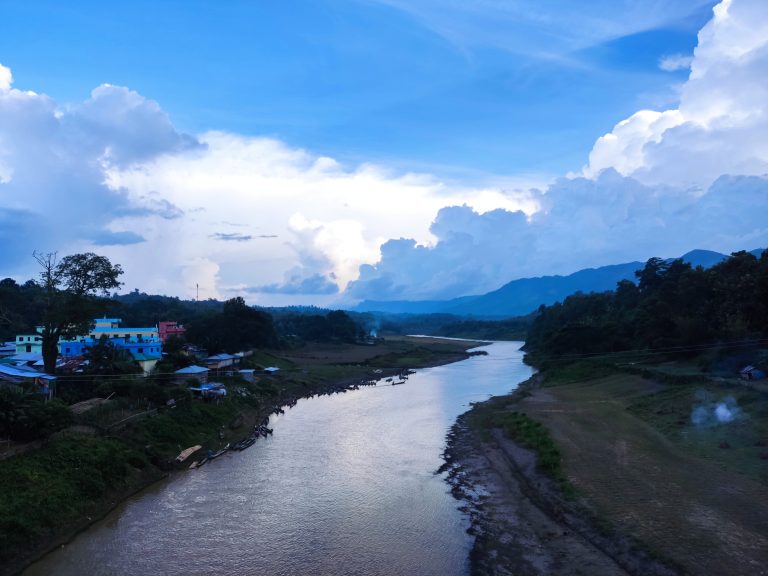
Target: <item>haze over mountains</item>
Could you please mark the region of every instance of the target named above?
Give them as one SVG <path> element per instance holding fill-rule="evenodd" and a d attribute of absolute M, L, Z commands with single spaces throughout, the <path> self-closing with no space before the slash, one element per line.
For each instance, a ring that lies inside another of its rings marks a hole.
<path fill-rule="evenodd" d="M 626 263 L 584 269 L 566 276 L 555 275 L 514 280 L 491 292 L 481 295 L 468 296 L 447 300 L 428 300 L 416 301 L 400 300 L 386 301 L 364 300 L 356 306 L 355 311 L 364 312 L 407 313 L 418 314 L 442 313 L 491 319 L 525 315 L 535 311 L 541 304 L 550 305 L 577 292 L 599 292 L 613 290 L 620 280 L 635 280 L 635 272 L 644 266 L 644 262 L 635 261 Z M 726 259 L 728 255 L 706 250 L 692 250 L 679 258 L 693 266 L 711 267 Z M 758 258 L 762 253 L 763 249 L 755 249 L 750 252 Z"/>

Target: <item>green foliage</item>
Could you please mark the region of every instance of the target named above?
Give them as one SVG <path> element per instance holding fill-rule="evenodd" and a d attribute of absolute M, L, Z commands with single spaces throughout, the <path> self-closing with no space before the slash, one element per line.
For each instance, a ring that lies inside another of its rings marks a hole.
<path fill-rule="evenodd" d="M 521 412 L 507 410 L 509 397 L 498 397 L 476 405 L 469 414 L 471 425 L 488 439 L 493 428 L 501 428 L 509 438 L 520 445 L 535 451 L 537 456 L 537 467 L 543 473 L 554 479 L 559 485 L 566 497 L 570 498 L 574 496 L 574 490 L 563 470 L 561 454 L 545 426 Z"/>
<path fill-rule="evenodd" d="M 187 340 L 204 348 L 211 354 L 222 352 L 232 353 L 258 347 L 273 347 L 277 345 L 277 337 L 273 326 L 272 317 L 268 314 L 248 306 L 242 298 L 238 297 L 225 302 L 222 313 L 214 313 L 199 319 L 187 325 Z"/>
<path fill-rule="evenodd" d="M 49 436 L 49 435 L 70 425 L 72 421 L 72 414 L 68 407 L 57 399 L 46 403 L 41 399 L 29 394 L 24 395 L 7 388 L 0 388 L 0 436 L 19 441 L 28 441 Z"/>
<path fill-rule="evenodd" d="M 491 340 L 525 340 L 528 328 L 533 318 L 529 317 L 524 317 L 505 320 L 494 321 L 484 320 L 468 320 L 451 322 L 444 324 L 433 332 L 434 335 L 472 339 Z"/>
<path fill-rule="evenodd" d="M 143 372 L 140 366 L 134 361 L 133 357 L 129 351 L 123 348 L 118 347 L 103 335 L 94 345 L 85 349 L 84 357 L 88 362 L 84 369 L 85 373 L 91 375 L 108 375 L 131 374 L 138 374 Z"/>
<path fill-rule="evenodd" d="M 696 350 L 703 344 L 762 338 L 768 335 L 768 257 L 766 251 L 759 260 L 747 252 L 738 252 L 710 269 L 694 268 L 680 260 L 669 261 L 653 258 L 637 273 L 638 285 L 625 281 L 619 283 L 615 292 L 578 294 L 566 298 L 564 302 L 541 307 L 529 331 L 526 347 L 533 361 L 538 363 L 548 358 L 569 361 L 582 357 L 620 352 L 626 350 L 664 350 L 669 354 L 677 355 Z"/>
<path fill-rule="evenodd" d="M 317 314 L 287 313 L 281 313 L 276 319 L 276 329 L 281 338 L 315 342 L 327 342 L 332 341 L 348 343 L 355 343 L 365 334 L 365 330 L 346 312 L 338 310 L 328 312 L 325 316 Z"/>
<path fill-rule="evenodd" d="M 60 339 L 73 338 L 87 332 L 93 319 L 104 309 L 106 301 L 98 296 L 106 296 L 110 290 L 120 286 L 119 277 L 123 272 L 120 265 L 114 265 L 105 257 L 90 253 L 70 255 L 58 261 L 56 253 L 43 254 L 35 252 L 34 256 L 40 266 L 40 283 L 42 302 L 42 349 L 46 372 L 54 374 L 58 352 L 57 344 Z"/>
<path fill-rule="evenodd" d="M 87 508 L 108 489 L 119 485 L 125 480 L 129 469 L 126 462 L 141 463 L 142 457 L 119 441 L 85 435 L 75 434 L 57 439 L 34 453 L 5 460 L 0 468 L 0 519 L 0 561 L 10 559 L 21 549 L 25 549 L 30 542 L 65 526 L 78 519 Z"/>
<path fill-rule="evenodd" d="M 567 482 L 562 469 L 560 452 L 546 429 L 543 425 L 520 412 L 505 412 L 496 415 L 495 422 L 497 426 L 501 426 L 510 438 L 526 447 L 537 452 L 537 464 L 540 470 L 560 482 Z"/>

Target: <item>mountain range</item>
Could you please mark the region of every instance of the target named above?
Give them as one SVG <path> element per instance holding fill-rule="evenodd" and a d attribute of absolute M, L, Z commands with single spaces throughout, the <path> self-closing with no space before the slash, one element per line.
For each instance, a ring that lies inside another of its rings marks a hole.
<path fill-rule="evenodd" d="M 639 261 L 580 270 L 567 276 L 554 275 L 514 280 L 493 291 L 482 295 L 466 296 L 448 300 L 433 300 L 411 301 L 404 300 L 386 301 L 364 300 L 353 309 L 358 312 L 379 312 L 397 314 L 424 314 L 441 313 L 480 318 L 495 319 L 526 315 L 534 311 L 542 304 L 549 305 L 577 292 L 602 292 L 614 289 L 620 280 L 635 280 L 635 272 L 643 268 L 646 263 Z M 706 250 L 692 250 L 679 258 L 693 266 L 711 267 L 726 259 L 728 255 Z M 764 249 L 757 249 L 750 252 L 759 258 Z"/>

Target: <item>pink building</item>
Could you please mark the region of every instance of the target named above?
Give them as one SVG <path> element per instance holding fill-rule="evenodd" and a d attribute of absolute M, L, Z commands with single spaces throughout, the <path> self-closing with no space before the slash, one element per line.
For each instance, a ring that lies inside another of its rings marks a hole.
<path fill-rule="evenodd" d="M 164 321 L 158 323 L 158 331 L 160 339 L 164 343 L 172 336 L 183 338 L 185 333 L 185 328 L 174 321 Z"/>

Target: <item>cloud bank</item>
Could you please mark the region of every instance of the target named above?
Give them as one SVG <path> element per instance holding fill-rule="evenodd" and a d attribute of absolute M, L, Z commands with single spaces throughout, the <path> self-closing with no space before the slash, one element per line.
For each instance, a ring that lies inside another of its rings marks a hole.
<path fill-rule="evenodd" d="M 531 200 L 541 208 L 530 217 L 497 211 L 481 214 L 466 206 L 441 209 L 431 229 L 437 240 L 433 245 L 423 245 L 411 240 L 392 240 L 383 245 L 379 262 L 361 267 L 359 279 L 350 286 L 349 295 L 355 298 L 388 299 L 419 299 L 487 292 L 517 277 L 572 272 L 584 267 L 662 256 L 678 256 L 695 247 L 726 251 L 768 246 L 768 124 L 768 4 L 758 0 L 724 0 L 714 8 L 713 19 L 700 31 L 698 45 L 690 60 L 679 58 L 666 64 L 670 70 L 690 65 L 691 75 L 680 89 L 680 107 L 663 111 L 641 110 L 616 125 L 612 131 L 597 140 L 581 173 L 557 181 L 544 191 L 536 191 Z"/>
<path fill-rule="evenodd" d="M 15 88 L 10 69 L 0 65 L 0 237 L 7 273 L 24 280 L 34 274 L 31 250 L 70 252 L 93 249 L 124 265 L 126 288 L 200 298 L 241 296 L 260 304 L 351 302 L 358 299 L 447 298 L 488 291 L 518 277 L 575 271 L 582 267 L 680 254 L 695 247 L 725 251 L 767 245 L 768 171 L 768 5 L 758 0 L 723 0 L 703 30 L 689 63 L 684 57 L 659 64 L 673 69 L 690 64 L 690 77 L 680 88 L 679 106 L 670 110 L 639 110 L 596 141 L 582 170 L 542 188 L 521 189 L 497 184 L 468 186 L 445 181 L 431 174 L 395 173 L 374 164 L 343 165 L 331 158 L 269 138 L 214 131 L 191 135 L 178 130 L 159 104 L 125 87 L 99 85 L 83 103 L 63 105 L 44 95 Z"/>

